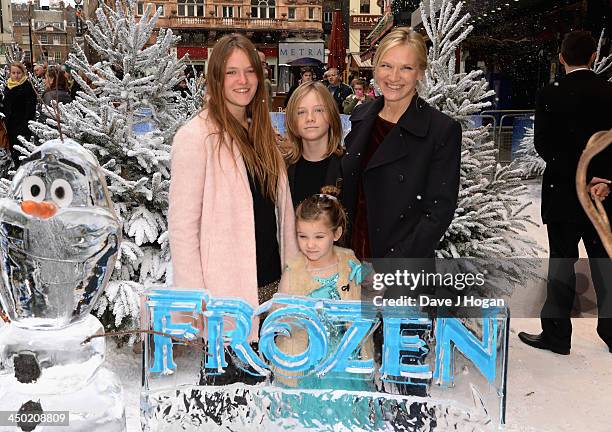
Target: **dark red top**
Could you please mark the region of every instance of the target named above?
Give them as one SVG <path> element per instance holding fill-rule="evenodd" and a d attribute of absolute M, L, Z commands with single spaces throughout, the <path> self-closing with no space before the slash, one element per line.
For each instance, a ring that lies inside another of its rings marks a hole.
<path fill-rule="evenodd" d="M 371 258 L 367 220 L 366 199 L 363 186 L 363 173 L 373 156 L 386 136 L 396 124 L 387 121 L 377 116 L 371 135 L 369 143 L 361 160 L 361 170 L 358 189 L 357 201 L 355 209 L 355 216 L 352 231 L 352 248 L 356 256 L 360 260 L 367 258 Z"/>

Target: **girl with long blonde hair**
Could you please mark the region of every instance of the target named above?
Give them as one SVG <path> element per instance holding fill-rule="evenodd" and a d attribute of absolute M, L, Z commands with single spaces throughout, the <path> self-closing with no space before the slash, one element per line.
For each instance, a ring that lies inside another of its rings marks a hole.
<path fill-rule="evenodd" d="M 342 128 L 339 113 L 335 102 L 329 91 L 321 82 L 311 81 L 302 84 L 295 90 L 288 103 L 286 111 L 286 123 L 287 139 L 290 150 L 286 156 L 288 176 L 294 207 L 307 198 L 319 192 L 322 187 L 328 185 L 335 186 L 339 183 L 340 173 L 340 158 L 343 154 L 342 143 Z"/>

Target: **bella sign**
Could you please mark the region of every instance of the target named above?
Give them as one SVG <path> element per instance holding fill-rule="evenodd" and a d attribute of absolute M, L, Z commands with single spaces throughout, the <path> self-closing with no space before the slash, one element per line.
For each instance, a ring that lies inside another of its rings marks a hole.
<path fill-rule="evenodd" d="M 354 15 L 350 17 L 350 28 L 363 29 L 373 29 L 379 21 L 381 17 L 380 15 Z"/>

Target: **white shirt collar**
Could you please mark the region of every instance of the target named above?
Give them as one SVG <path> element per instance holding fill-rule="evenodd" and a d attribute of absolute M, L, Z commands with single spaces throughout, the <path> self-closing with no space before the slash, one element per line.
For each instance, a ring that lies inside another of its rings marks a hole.
<path fill-rule="evenodd" d="M 569 74 L 577 71 L 586 70 L 590 70 L 588 71 L 592 70 L 587 67 L 580 67 L 582 68 L 578 68 L 566 73 L 567 74 Z"/>

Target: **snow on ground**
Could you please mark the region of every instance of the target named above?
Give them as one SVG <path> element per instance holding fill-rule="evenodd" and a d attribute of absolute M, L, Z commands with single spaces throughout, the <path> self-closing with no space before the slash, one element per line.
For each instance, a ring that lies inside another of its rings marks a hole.
<path fill-rule="evenodd" d="M 538 334 L 540 330 L 539 318 L 518 318 L 511 321 L 508 375 L 507 430 L 514 432 L 557 432 L 572 431 L 609 432 L 612 428 L 612 356 L 595 332 L 596 320 L 591 318 L 574 319 L 574 333 L 571 356 L 562 356 L 528 347 L 518 340 L 517 334 L 520 330 Z M 128 432 L 141 431 L 139 417 L 141 378 L 141 354 L 134 353 L 130 347 L 116 348 L 113 340 L 108 340 L 106 366 L 118 374 L 124 387 Z M 534 204 L 527 209 L 533 216 L 534 220 L 539 222 L 539 182 L 528 182 L 529 198 Z M 546 248 L 547 243 L 545 226 L 531 228 L 530 235 Z"/>
<path fill-rule="evenodd" d="M 533 349 L 520 342 L 517 336 L 518 331 L 540 333 L 539 318 L 517 318 L 511 320 L 507 396 L 507 431 L 518 432 L 561 432 L 570 431 L 609 432 L 612 428 L 612 356 L 595 332 L 596 320 L 592 318 L 573 319 L 574 327 L 572 351 L 570 356 L 561 356 L 550 352 Z M 133 353 L 130 348 L 115 349 L 109 340 L 107 366 L 119 374 L 124 387 L 129 432 L 139 431 L 139 397 L 141 378 L 141 355 Z M 539 224 L 540 185 L 538 181 L 526 182 L 529 189 L 528 199 L 534 204 L 526 209 Z M 531 227 L 529 234 L 543 247 L 548 248 L 545 226 Z"/>

